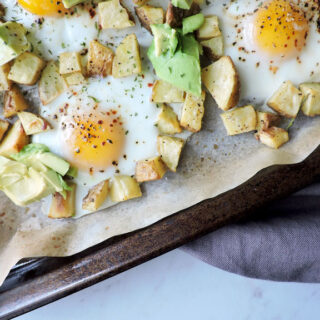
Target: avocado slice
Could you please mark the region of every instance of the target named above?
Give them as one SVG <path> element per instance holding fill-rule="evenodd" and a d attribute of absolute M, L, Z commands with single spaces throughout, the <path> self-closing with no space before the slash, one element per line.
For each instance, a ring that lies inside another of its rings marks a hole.
<path fill-rule="evenodd" d="M 64 7 L 68 9 L 78 4 L 85 2 L 87 0 L 62 0 Z"/>
<path fill-rule="evenodd" d="M 184 35 L 195 31 L 200 28 L 203 24 L 205 20 L 204 15 L 201 13 L 194 15 L 183 19 L 183 23 L 182 21 L 183 27 L 182 31 Z"/>
<path fill-rule="evenodd" d="M 148 51 L 148 56 L 152 63 L 158 77 L 170 83 L 179 88 L 196 96 L 200 97 L 202 92 L 200 58 L 198 42 L 196 40 L 193 35 L 181 35 L 180 38 L 181 43 L 178 49 L 173 56 L 169 51 L 157 57 L 154 41 Z"/>
<path fill-rule="evenodd" d="M 190 9 L 191 5 L 193 1 L 194 0 L 173 0 L 171 1 L 173 6 L 183 9 L 187 10 Z"/>
<path fill-rule="evenodd" d="M 10 21 L 0 25 L 0 65 L 3 65 L 12 60 L 24 52 L 30 49 L 30 44 L 26 36 L 27 31 L 22 25 L 16 22 Z"/>
<path fill-rule="evenodd" d="M 61 158 L 50 152 L 46 152 L 44 153 L 40 153 L 36 155 L 36 159 L 49 168 L 53 170 L 63 176 L 68 172 L 70 168 L 70 164 L 66 161 Z"/>
<path fill-rule="evenodd" d="M 173 55 L 177 48 L 178 44 L 178 40 L 177 31 L 169 26 L 168 24 L 153 24 L 155 25 L 151 25 L 151 29 L 154 36 L 154 40 L 155 50 L 156 55 L 159 56 L 164 53 L 168 52 L 168 51 Z"/>

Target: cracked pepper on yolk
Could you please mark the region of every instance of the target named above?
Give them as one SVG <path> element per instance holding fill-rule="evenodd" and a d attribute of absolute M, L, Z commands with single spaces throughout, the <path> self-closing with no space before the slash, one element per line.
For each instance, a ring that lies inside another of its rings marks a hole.
<path fill-rule="evenodd" d="M 69 11 L 63 7 L 62 1 L 50 0 L 18 0 L 18 2 L 23 8 L 32 13 L 41 16 L 57 16 L 57 15 L 65 13 Z"/>
<path fill-rule="evenodd" d="M 110 166 L 115 165 L 121 156 L 123 151 L 125 140 L 125 132 L 121 120 L 116 111 L 110 110 L 104 116 L 100 113 L 92 113 L 85 115 L 75 115 L 70 123 L 65 125 L 65 131 L 68 147 L 71 154 L 71 163 L 81 169 L 86 169 L 90 171 L 104 170 Z"/>
<path fill-rule="evenodd" d="M 254 38 L 259 48 L 269 55 L 271 57 L 277 57 L 280 55 L 283 57 L 289 58 L 298 54 L 305 47 L 309 29 L 308 22 L 303 11 L 298 7 L 289 1 L 282 0 L 265 1 L 255 14 L 254 29 Z"/>

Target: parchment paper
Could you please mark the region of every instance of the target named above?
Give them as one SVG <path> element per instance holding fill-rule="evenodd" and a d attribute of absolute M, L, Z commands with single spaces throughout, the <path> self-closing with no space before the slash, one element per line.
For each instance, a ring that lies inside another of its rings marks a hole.
<path fill-rule="evenodd" d="M 114 236 L 130 232 L 150 225 L 174 213 L 239 186 L 262 169 L 275 164 L 289 164 L 301 162 L 316 149 L 320 142 L 320 118 L 307 118 L 300 115 L 290 130 L 291 141 L 279 150 L 270 149 L 256 141 L 252 133 L 228 138 L 219 115 L 220 111 L 208 94 L 206 105 L 206 113 L 204 119 L 203 131 L 194 135 L 189 139 L 182 156 L 179 169 L 176 174 L 170 173 L 162 180 L 142 185 L 144 195 L 142 198 L 123 203 L 100 212 L 86 216 L 77 220 L 50 220 L 41 213 L 40 204 L 34 205 L 30 208 L 16 208 L 1 192 L 0 197 L 0 285 L 12 268 L 21 258 L 45 256 L 66 256 L 74 254 Z"/>

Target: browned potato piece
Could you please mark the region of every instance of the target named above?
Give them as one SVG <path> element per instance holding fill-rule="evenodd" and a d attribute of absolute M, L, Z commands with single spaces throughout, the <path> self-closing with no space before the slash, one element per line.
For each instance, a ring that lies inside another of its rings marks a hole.
<path fill-rule="evenodd" d="M 202 70 L 202 80 L 204 84 L 207 88 L 216 102 L 219 108 L 225 111 L 229 110 L 236 106 L 239 100 L 240 92 L 240 86 L 239 77 L 235 66 L 232 60 L 229 56 L 224 56 L 217 61 Z"/>
<path fill-rule="evenodd" d="M 24 130 L 20 120 L 17 120 L 9 131 L 0 145 L 0 155 L 7 156 L 20 152 L 23 147 L 29 143 L 29 139 Z"/>
<path fill-rule="evenodd" d="M 147 29 L 151 34 L 152 32 L 151 27 L 149 27 L 153 24 L 163 24 L 164 22 L 164 10 L 160 7 L 154 7 L 147 5 L 146 5 L 139 7 L 135 7 L 135 11 L 143 27 Z"/>
<path fill-rule="evenodd" d="M 281 147 L 284 144 L 289 141 L 289 136 L 287 131 L 281 128 L 276 127 L 272 127 L 261 131 L 256 134 L 256 138 L 262 142 L 264 144 L 272 148 L 277 149 Z"/>
<path fill-rule="evenodd" d="M 279 116 L 276 114 L 268 112 L 257 112 L 257 126 L 256 130 L 258 131 L 265 130 L 272 126 L 273 125 L 279 120 Z"/>
<path fill-rule="evenodd" d="M 4 99 L 4 117 L 9 118 L 16 115 L 18 112 L 26 110 L 28 107 L 28 105 L 23 95 L 17 86 L 14 85 L 10 90 L 5 92 Z"/>
<path fill-rule="evenodd" d="M 154 83 L 153 87 L 151 101 L 157 103 L 177 103 L 184 102 L 185 98 L 185 94 L 184 91 L 163 80 L 158 80 Z"/>
<path fill-rule="evenodd" d="M 20 56 L 16 58 L 12 66 L 9 74 L 8 79 L 14 82 L 25 85 L 34 85 L 38 80 L 40 76 L 41 72 L 45 65 L 45 62 L 35 54 L 28 52 L 23 52 Z"/>
<path fill-rule="evenodd" d="M 88 54 L 87 73 L 89 77 L 98 76 L 105 77 L 112 74 L 112 67 L 114 56 L 114 52 L 109 48 L 104 46 L 100 43 L 95 40 L 90 42 L 90 45 Z"/>
<path fill-rule="evenodd" d="M 267 105 L 282 115 L 289 118 L 296 118 L 301 106 L 303 100 L 303 96 L 302 92 L 295 87 L 291 81 L 285 81 L 269 100 Z"/>
<path fill-rule="evenodd" d="M 141 73 L 142 69 L 139 44 L 137 38 L 135 34 L 130 34 L 123 40 L 116 50 L 116 53 L 113 62 L 113 66 L 112 73 L 113 77 L 118 78 L 126 77 L 132 75 Z"/>
<path fill-rule="evenodd" d="M 304 94 L 304 98 L 302 108 L 303 113 L 307 116 L 309 116 L 313 117 L 319 115 L 320 115 L 320 83 L 304 83 L 300 84 L 300 89 L 303 94 Z"/>
<path fill-rule="evenodd" d="M 202 46 L 205 54 L 210 60 L 215 61 L 220 58 L 224 55 L 224 43 L 223 36 L 219 36 L 208 40 L 202 41 L 200 43 Z"/>
<path fill-rule="evenodd" d="M 160 107 L 161 107 L 161 111 L 159 115 L 158 114 L 157 126 L 160 132 L 161 133 L 166 134 L 173 135 L 177 133 L 181 133 L 183 131 L 182 130 L 179 123 L 177 114 L 175 113 L 171 107 L 165 104 L 161 104 Z"/>
<path fill-rule="evenodd" d="M 81 84 L 85 83 L 86 79 L 85 78 L 81 72 L 74 72 L 76 73 L 72 73 L 64 75 L 63 76 L 68 86 L 78 85 Z"/>
<path fill-rule="evenodd" d="M 49 130 L 52 128 L 50 124 L 45 119 L 41 118 L 41 117 L 29 112 L 20 112 L 19 111 L 18 116 L 27 135 L 32 135 L 44 132 Z"/>
<path fill-rule="evenodd" d="M 10 72 L 11 65 L 12 64 L 8 63 L 1 66 L 0 67 L 0 91 L 6 91 L 10 89 L 12 84 L 12 81 L 8 79 L 9 72 Z"/>
<path fill-rule="evenodd" d="M 106 199 L 108 195 L 109 191 L 109 180 L 105 180 L 103 181 L 92 188 L 84 199 L 83 198 L 82 207 L 85 211 L 86 210 L 93 212 L 98 210 L 102 205 Z"/>
<path fill-rule="evenodd" d="M 80 58 L 80 54 L 77 52 L 65 52 L 60 55 L 59 60 L 59 71 L 61 75 L 69 74 L 77 72 L 82 72 L 82 67 Z"/>
<path fill-rule="evenodd" d="M 138 182 L 142 182 L 151 181 L 162 179 L 162 178 L 166 172 L 166 166 L 163 162 L 160 156 L 146 160 L 140 161 L 137 162 L 136 167 L 135 175 Z"/>
<path fill-rule="evenodd" d="M 209 16 L 206 16 L 203 24 L 197 31 L 197 38 L 200 40 L 207 40 L 216 37 L 221 36 L 221 32 L 219 26 L 219 20 L 217 16 L 213 15 Z"/>
<path fill-rule="evenodd" d="M 136 198 L 143 196 L 140 187 L 138 183 L 135 179 L 130 176 L 122 175 L 117 175 L 119 176 L 114 176 L 112 183 L 110 192 L 111 200 L 114 202 L 120 202 L 125 201 Z"/>
<path fill-rule="evenodd" d="M 197 3 L 193 2 L 189 10 L 185 10 L 174 6 L 172 5 L 171 0 L 170 2 L 167 9 L 166 16 L 166 23 L 170 25 L 173 28 L 178 28 L 182 26 L 182 20 L 187 17 L 200 13 L 200 8 L 198 4 Z"/>
<path fill-rule="evenodd" d="M 9 122 L 4 120 L 0 119 L 0 141 L 1 141 L 4 135 L 7 131 L 9 127 Z"/>
<path fill-rule="evenodd" d="M 75 184 L 69 184 L 69 185 L 72 189 L 71 191 L 67 191 L 67 194 L 66 199 L 59 193 L 55 193 L 53 196 L 51 205 L 48 217 L 54 219 L 70 218 L 74 216 L 75 214 L 75 191 L 76 187 Z"/>
<path fill-rule="evenodd" d="M 256 130 L 257 122 L 257 115 L 255 110 L 252 105 L 242 107 L 220 114 L 228 134 L 230 136 L 248 132 Z"/>

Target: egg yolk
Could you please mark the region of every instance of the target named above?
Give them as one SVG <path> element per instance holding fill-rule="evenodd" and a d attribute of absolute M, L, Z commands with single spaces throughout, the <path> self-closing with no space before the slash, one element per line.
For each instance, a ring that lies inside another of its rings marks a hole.
<path fill-rule="evenodd" d="M 72 122 L 63 124 L 65 127 L 66 141 L 71 157 L 70 162 L 79 169 L 88 170 L 91 172 L 104 170 L 112 165 L 116 166 L 118 161 L 122 154 L 125 141 L 125 133 L 121 119 L 113 109 L 104 114 L 95 112 L 85 115 L 77 115 L 72 117 Z"/>
<path fill-rule="evenodd" d="M 298 7 L 289 1 L 283 0 L 274 0 L 264 2 L 260 8 L 255 12 L 254 29 L 253 34 L 258 47 L 271 57 L 291 57 L 299 54 L 306 44 L 309 28 L 307 19 L 303 11 Z"/>
<path fill-rule="evenodd" d="M 62 14 L 64 14 L 69 11 L 64 7 L 62 1 L 52 0 L 18 0 L 18 2 L 23 8 L 32 13 L 41 16 L 56 16 Z"/>

